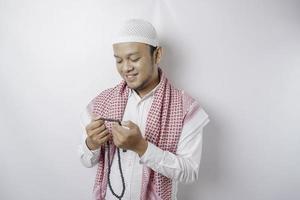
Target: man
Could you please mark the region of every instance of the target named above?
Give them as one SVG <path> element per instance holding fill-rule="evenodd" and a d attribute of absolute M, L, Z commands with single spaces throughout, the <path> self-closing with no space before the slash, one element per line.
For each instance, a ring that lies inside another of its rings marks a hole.
<path fill-rule="evenodd" d="M 200 162 L 202 145 L 202 134 L 203 128 L 209 121 L 208 115 L 193 98 L 189 96 L 182 90 L 177 89 L 170 83 L 162 70 L 158 65 L 162 56 L 162 49 L 159 45 L 155 29 L 149 22 L 139 19 L 127 20 L 113 42 L 113 50 L 117 69 L 123 80 L 120 84 L 104 91 L 90 101 L 86 109 L 81 116 L 82 124 L 85 128 L 84 141 L 80 147 L 80 159 L 84 166 L 91 167 L 99 164 L 95 182 L 94 191 L 95 199 L 99 200 L 106 199 L 130 199 L 134 200 L 141 199 L 145 200 L 152 199 L 176 199 L 177 187 L 177 182 L 191 182 L 197 179 Z M 123 121 L 118 124 L 118 120 Z"/>

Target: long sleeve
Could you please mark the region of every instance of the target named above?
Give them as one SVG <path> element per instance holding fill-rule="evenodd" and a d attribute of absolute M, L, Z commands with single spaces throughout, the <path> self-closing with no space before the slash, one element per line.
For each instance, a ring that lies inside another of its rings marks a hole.
<path fill-rule="evenodd" d="M 91 120 L 87 110 L 84 110 L 80 115 L 80 121 L 82 129 L 83 129 L 82 142 L 78 147 L 78 152 L 80 159 L 81 162 L 84 166 L 89 168 L 95 166 L 98 162 L 100 153 L 100 149 L 95 150 L 91 150 L 87 147 L 86 142 L 86 132 L 85 128 L 88 123 L 90 123 Z"/>
<path fill-rule="evenodd" d="M 177 150 L 176 155 L 168 151 L 164 151 L 153 144 L 148 142 L 148 147 L 145 153 L 140 159 L 140 163 L 144 164 L 159 173 L 174 180 L 182 182 L 187 183 L 195 181 L 198 177 L 198 173 L 200 164 L 202 149 L 202 139 L 203 129 L 206 124 L 210 121 L 205 111 L 201 108 L 198 112 L 196 112 L 190 120 L 186 123 L 183 126 L 182 132 L 179 141 Z"/>

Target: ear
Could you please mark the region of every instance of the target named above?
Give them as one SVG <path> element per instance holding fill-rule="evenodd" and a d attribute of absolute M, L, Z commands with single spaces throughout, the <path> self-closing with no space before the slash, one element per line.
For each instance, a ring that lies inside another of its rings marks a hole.
<path fill-rule="evenodd" d="M 160 62 L 162 55 L 163 51 L 162 53 L 163 50 L 162 47 L 157 47 L 155 51 L 155 64 L 161 63 Z"/>

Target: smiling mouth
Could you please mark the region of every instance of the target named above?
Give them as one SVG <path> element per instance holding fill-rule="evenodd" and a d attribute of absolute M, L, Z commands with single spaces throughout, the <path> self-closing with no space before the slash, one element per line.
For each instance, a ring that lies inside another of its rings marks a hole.
<path fill-rule="evenodd" d="M 137 76 L 137 74 L 133 74 L 135 75 L 125 75 L 126 80 L 131 81 L 135 80 Z"/>

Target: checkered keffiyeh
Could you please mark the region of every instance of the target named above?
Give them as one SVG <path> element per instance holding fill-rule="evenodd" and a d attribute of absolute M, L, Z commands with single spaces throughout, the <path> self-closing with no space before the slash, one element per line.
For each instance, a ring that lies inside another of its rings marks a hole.
<path fill-rule="evenodd" d="M 145 139 L 154 144 L 163 150 L 176 154 L 177 146 L 184 122 L 190 119 L 193 114 L 200 108 L 199 104 L 182 90 L 177 89 L 172 86 L 161 69 L 158 67 L 160 76 L 160 84 L 154 94 L 154 99 L 147 118 L 145 133 Z M 122 120 L 122 119 L 128 98 L 129 90 L 125 81 L 123 81 L 115 87 L 103 91 L 90 102 L 87 107 L 93 115 L 109 118 Z M 157 199 L 166 200 L 171 199 L 172 185 L 172 180 L 152 170 L 146 166 L 143 167 L 143 173 L 140 200 L 159 200 Z M 107 148 L 101 147 L 97 173 L 94 188 L 95 200 L 104 200 L 107 188 L 108 172 L 108 162 L 107 155 L 108 149 Z M 110 140 L 110 155 L 114 155 L 115 150 L 116 148 Z M 112 127 L 112 122 L 104 122 L 110 132 Z"/>

